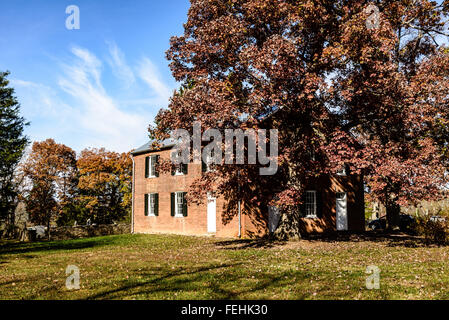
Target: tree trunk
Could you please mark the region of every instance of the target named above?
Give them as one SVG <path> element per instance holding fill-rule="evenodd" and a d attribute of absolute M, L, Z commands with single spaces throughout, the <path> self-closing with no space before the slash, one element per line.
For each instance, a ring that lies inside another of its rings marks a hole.
<path fill-rule="evenodd" d="M 50 227 L 50 218 L 47 222 L 47 228 L 48 238 L 49 242 L 51 240 Z"/>
<path fill-rule="evenodd" d="M 9 222 L 12 229 L 15 227 L 15 211 L 12 207 L 11 210 L 9 218 Z"/>
<path fill-rule="evenodd" d="M 385 204 L 386 210 L 387 230 L 390 231 L 395 231 L 399 230 L 399 223 L 400 207 L 397 203 L 393 202 L 386 205 Z"/>
<path fill-rule="evenodd" d="M 278 225 L 276 229 L 272 235 L 275 239 L 282 240 L 297 240 L 301 239 L 300 225 L 299 224 L 300 220 L 300 216 L 299 211 L 293 210 L 290 212 L 281 212 L 281 214 Z"/>
<path fill-rule="evenodd" d="M 6 232 L 5 236 L 8 238 L 14 238 L 18 235 L 15 234 L 15 217 L 14 212 L 10 212 L 7 217 L 6 224 Z"/>

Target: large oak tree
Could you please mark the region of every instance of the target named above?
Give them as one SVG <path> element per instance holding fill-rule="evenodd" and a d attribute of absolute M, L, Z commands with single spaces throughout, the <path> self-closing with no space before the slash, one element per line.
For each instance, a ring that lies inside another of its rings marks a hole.
<path fill-rule="evenodd" d="M 449 74 L 449 51 L 439 42 L 445 34 L 449 3 L 423 0 L 379 1 L 273 0 L 192 0 L 183 36 L 173 37 L 167 55 L 173 75 L 184 87 L 172 97 L 168 110 L 161 110 L 156 119 L 157 126 L 150 128 L 151 137 L 165 139 L 172 130 L 179 128 L 191 130 L 193 121 L 200 121 L 205 129 L 259 128 L 266 117 L 276 111 L 271 124 L 279 130 L 279 175 L 270 179 L 258 176 L 253 166 L 218 166 L 215 171 L 194 183 L 192 196 L 201 199 L 212 186 L 229 197 L 231 214 L 236 212 L 232 194 L 241 189 L 237 196 L 259 205 L 270 189 L 275 190 L 277 203 L 285 208 L 293 208 L 300 202 L 306 180 L 321 174 L 332 174 L 345 164 L 351 172 L 365 175 L 371 196 L 386 205 L 389 227 L 398 225 L 399 205 L 439 197 L 447 166 Z M 365 8 L 373 3 L 380 13 L 377 18 Z M 373 18 L 379 19 L 373 28 L 369 26 Z"/>

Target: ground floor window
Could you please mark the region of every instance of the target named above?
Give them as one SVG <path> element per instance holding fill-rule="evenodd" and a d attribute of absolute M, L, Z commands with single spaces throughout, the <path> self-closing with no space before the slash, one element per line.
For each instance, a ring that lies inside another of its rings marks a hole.
<path fill-rule="evenodd" d="M 184 196 L 182 192 L 177 192 L 176 195 L 176 209 L 175 216 L 183 216 L 183 208 Z"/>
<path fill-rule="evenodd" d="M 158 198 L 159 198 L 157 193 L 152 193 L 148 194 L 145 194 L 145 215 L 148 216 L 158 216 Z"/>
<path fill-rule="evenodd" d="M 175 217 L 186 217 L 187 215 L 187 210 L 186 193 L 184 192 L 173 192 L 175 193 L 171 193 L 171 215 Z"/>
<path fill-rule="evenodd" d="M 304 217 L 309 218 L 317 218 L 317 192 L 314 190 L 309 190 L 305 192 L 304 211 Z"/>

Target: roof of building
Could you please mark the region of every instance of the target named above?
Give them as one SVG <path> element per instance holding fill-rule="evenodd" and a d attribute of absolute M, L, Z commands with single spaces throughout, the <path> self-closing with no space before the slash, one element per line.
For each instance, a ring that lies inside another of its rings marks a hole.
<path fill-rule="evenodd" d="M 152 145 L 155 140 L 151 140 L 146 143 L 138 148 L 132 151 L 131 153 L 132 155 L 136 155 L 149 152 L 166 148 L 169 148 L 175 146 L 175 143 L 173 139 L 169 138 L 164 140 L 160 143 L 162 147 L 157 148 L 153 148 Z"/>
<path fill-rule="evenodd" d="M 158 148 L 153 148 L 152 145 L 156 140 L 151 140 L 146 143 L 138 148 L 131 152 L 132 155 L 136 155 L 146 153 L 157 150 L 168 148 L 175 146 L 175 143 L 173 139 L 169 138 L 164 140 L 161 143 L 162 146 Z M 261 117 L 264 120 L 269 118 L 275 114 L 283 108 L 281 107 L 277 108 L 274 108 L 269 112 Z"/>

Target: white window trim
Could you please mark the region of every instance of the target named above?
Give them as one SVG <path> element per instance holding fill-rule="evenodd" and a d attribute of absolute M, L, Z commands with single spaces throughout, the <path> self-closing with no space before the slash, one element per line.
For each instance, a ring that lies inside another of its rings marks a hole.
<path fill-rule="evenodd" d="M 148 159 L 148 177 L 146 178 L 156 178 L 156 169 L 155 167 L 154 174 L 152 174 L 152 170 L 153 160 L 156 159 L 156 156 L 150 156 L 146 159 Z"/>
<path fill-rule="evenodd" d="M 176 165 L 175 171 L 174 175 L 177 176 L 184 175 L 182 168 L 183 164 L 181 161 L 178 165 Z M 178 151 L 178 159 L 181 159 L 182 155 L 182 152 L 180 151 Z"/>
<path fill-rule="evenodd" d="M 214 157 L 212 155 L 208 155 L 206 158 L 206 172 L 212 172 L 216 169 L 213 169 L 212 165 L 214 161 Z"/>
<path fill-rule="evenodd" d="M 184 218 L 184 216 L 182 210 L 180 211 L 182 212 L 179 212 L 178 203 L 178 194 L 183 194 L 183 192 L 181 191 L 177 192 L 175 192 L 175 213 L 174 217 L 177 218 Z M 182 200 L 185 201 L 185 199 Z"/>
<path fill-rule="evenodd" d="M 311 215 L 305 215 L 305 217 L 303 218 L 310 219 L 316 219 L 318 218 L 317 213 L 317 194 L 316 190 L 307 190 L 305 191 L 306 193 L 305 201 L 306 213 L 307 211 L 307 193 L 313 193 L 314 203 L 313 202 L 314 210 L 315 214 Z"/>
<path fill-rule="evenodd" d="M 181 164 L 177 165 L 177 166 L 175 170 L 175 175 L 177 176 L 184 175 L 183 171 L 182 170 L 182 164 Z"/>
<path fill-rule="evenodd" d="M 152 205 L 151 207 L 152 200 L 151 202 L 152 197 L 150 196 L 155 195 L 157 194 L 155 193 L 149 193 L 148 196 L 148 216 L 150 216 L 155 217 L 156 215 L 154 210 L 152 213 Z M 153 204 L 155 205 L 155 203 Z M 155 206 L 154 207 L 155 210 Z"/>
<path fill-rule="evenodd" d="M 337 170 L 337 173 L 335 173 L 339 176 L 344 176 L 348 175 L 346 173 L 346 168 L 343 166 L 341 169 Z"/>

